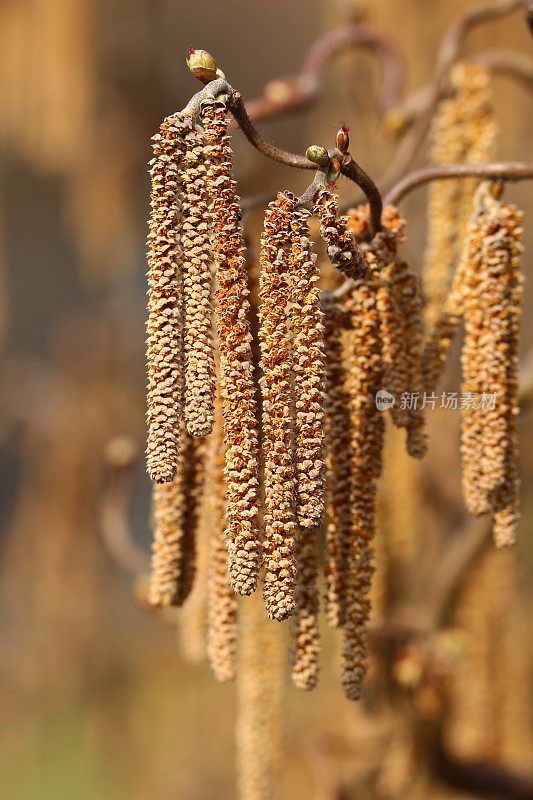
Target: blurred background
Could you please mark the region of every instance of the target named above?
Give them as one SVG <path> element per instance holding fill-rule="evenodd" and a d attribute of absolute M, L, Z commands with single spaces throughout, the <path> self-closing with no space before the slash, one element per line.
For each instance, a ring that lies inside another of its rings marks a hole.
<path fill-rule="evenodd" d="M 194 645 L 171 619 L 162 620 L 144 607 L 142 575 L 149 550 L 149 482 L 143 466 L 145 393 L 145 243 L 149 205 L 150 139 L 165 116 L 183 107 L 199 87 L 184 64 L 189 45 L 208 49 L 245 99 L 256 96 L 267 81 L 297 72 L 310 45 L 328 29 L 365 20 L 397 46 L 405 61 L 407 94 L 429 80 L 442 34 L 469 0 L 271 0 L 263 4 L 232 0 L 204 3 L 177 0 L 2 0 L 0 7 L 0 207 L 0 593 L 1 615 L 0 695 L 5 721 L 0 730 L 0 797 L 21 800 L 145 800 L 235 798 L 235 687 L 217 684 Z M 458 754 L 521 770 L 532 768 L 530 631 L 533 498 L 532 414 L 522 416 L 523 514 L 520 549 L 483 563 L 464 590 L 469 596 L 442 632 L 448 654 L 486 634 L 472 672 L 460 656 L 454 664 L 466 698 L 485 680 L 477 708 L 470 705 L 449 735 Z M 383 720 L 373 723 L 343 697 L 337 678 L 339 641 L 326 630 L 321 683 L 311 696 L 286 686 L 286 739 L 279 798 L 334 798 L 337 784 L 378 768 L 382 751 L 376 742 L 392 734 Z M 379 61 L 369 49 L 355 48 L 336 57 L 324 72 L 320 99 L 306 110 L 257 123 L 261 131 L 287 149 L 302 153 L 313 141 L 330 147 L 340 121 L 351 126 L 352 153 L 374 178 L 384 174 L 398 145 L 385 131 L 375 102 L 381 79 Z M 459 413 L 430 414 L 431 445 L 423 475 L 410 473 L 410 487 L 388 463 L 382 494 L 401 528 L 416 531 L 430 557 L 445 526 L 462 522 L 458 444 Z M 500 159 L 530 160 L 533 110 L 529 85 L 499 73 L 494 80 Z M 244 197 L 286 188 L 301 193 L 309 176 L 264 159 L 235 131 L 234 145 L 239 194 Z M 496 47 L 517 49 L 531 56 L 531 40 L 521 10 L 479 26 L 465 40 L 465 54 Z M 506 196 L 526 212 L 524 362 L 533 346 L 529 257 L 533 237 L 531 185 L 509 186 Z M 407 255 L 418 270 L 424 253 L 426 191 L 422 188 L 401 204 L 408 221 Z M 416 778 L 402 796 L 459 797 L 440 783 L 422 791 Z M 256 248 L 262 211 L 257 209 L 249 223 L 251 248 Z M 397 727 L 398 748 L 388 750 L 390 759 L 413 748 Z M 458 390 L 457 358 L 445 378 L 446 388 Z M 395 796 L 396 778 L 380 788 L 380 796 Z M 425 162 L 425 146 L 419 147 L 411 168 Z M 347 201 L 357 193 L 345 182 L 340 192 Z M 121 527 L 126 518 L 131 530 L 127 537 Z"/>

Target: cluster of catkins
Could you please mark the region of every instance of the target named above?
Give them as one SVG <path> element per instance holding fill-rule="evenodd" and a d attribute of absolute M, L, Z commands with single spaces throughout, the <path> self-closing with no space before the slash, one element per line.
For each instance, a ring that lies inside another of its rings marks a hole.
<path fill-rule="evenodd" d="M 183 112 L 166 119 L 154 141 L 149 249 L 148 392 L 148 469 L 154 483 L 154 539 L 149 599 L 156 607 L 180 606 L 194 585 L 198 506 L 204 493 L 212 494 L 211 563 L 208 572 L 208 655 L 218 679 L 229 680 L 234 676 L 237 645 L 237 595 L 251 595 L 260 580 L 267 617 L 279 621 L 290 618 L 291 661 L 294 683 L 305 690 L 317 685 L 319 667 L 319 610 L 322 593 L 327 621 L 344 632 L 342 684 L 348 698 L 359 698 L 366 669 L 377 479 L 381 473 L 384 421 L 379 399 L 395 397 L 390 413 L 392 424 L 405 429 L 407 452 L 420 459 L 428 448 L 423 412 L 400 402 L 402 395 L 427 390 L 427 372 L 441 370 L 422 341 L 421 303 L 416 275 L 397 254 L 406 226 L 394 206 L 383 209 L 381 230 L 371 231 L 368 207 L 356 208 L 344 217 L 338 215 L 338 198 L 328 186 L 317 190 L 313 207 L 331 264 L 347 277 L 342 291 L 321 291 L 319 264 L 312 248 L 308 217 L 293 194 L 283 191 L 267 207 L 261 239 L 257 315 L 250 303 L 250 279 L 235 187 L 224 101 L 205 99 L 197 121 Z M 470 312 L 465 347 L 465 381 L 490 388 L 506 380 L 505 421 L 500 412 L 464 424 L 463 457 L 480 471 L 476 510 L 494 509 L 499 539 L 508 536 L 517 484 L 515 447 L 510 445 L 517 419 L 511 363 L 516 366 L 516 316 L 520 283 L 516 274 L 517 231 L 512 211 L 493 208 L 471 222 L 481 234 L 479 255 L 472 244 L 464 306 L 475 305 L 479 313 Z M 470 432 L 482 425 L 482 459 L 469 450 Z M 257 342 L 251 324 L 258 324 Z"/>
<path fill-rule="evenodd" d="M 491 513 L 493 517 L 493 539 L 500 548 L 516 543 L 518 526 L 518 499 L 520 483 L 518 461 L 518 354 L 523 278 L 520 269 L 522 214 L 516 207 L 496 199 L 501 189 L 481 184 L 475 195 L 473 212 L 469 218 L 462 252 L 447 299 L 426 339 L 422 359 L 423 378 L 426 391 L 433 392 L 446 365 L 452 340 L 463 322 L 465 331 L 461 357 L 463 374 L 461 447 L 464 497 L 467 508 L 476 515 Z"/>
<path fill-rule="evenodd" d="M 480 163 L 493 161 L 495 156 L 496 125 L 491 93 L 491 74 L 487 67 L 475 63 L 459 62 L 450 72 L 451 97 L 445 99 L 440 103 L 432 123 L 430 138 L 429 159 L 433 164 Z M 428 230 L 422 282 L 425 301 L 423 318 L 428 328 L 433 325 L 448 294 L 454 267 L 460 255 L 461 249 L 477 183 L 473 177 L 465 180 L 445 180 L 432 182 L 428 192 Z"/>

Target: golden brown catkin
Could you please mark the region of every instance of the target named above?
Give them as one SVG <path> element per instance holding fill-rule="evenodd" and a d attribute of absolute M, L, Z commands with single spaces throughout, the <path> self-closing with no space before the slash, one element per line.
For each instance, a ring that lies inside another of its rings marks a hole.
<path fill-rule="evenodd" d="M 347 224 L 348 230 L 352 232 L 358 245 L 363 253 L 366 263 L 366 269 L 372 272 L 378 272 L 390 264 L 397 254 L 398 248 L 405 238 L 405 220 L 394 206 L 388 205 L 384 207 L 381 219 L 382 229 L 371 238 L 369 204 L 348 210 Z"/>
<path fill-rule="evenodd" d="M 217 401 L 215 415 L 215 425 L 213 433 L 216 448 L 215 467 L 213 478 L 210 567 L 208 579 L 208 620 L 207 651 L 209 662 L 217 679 L 221 681 L 230 681 L 234 679 L 236 667 L 235 663 L 237 640 L 237 596 L 230 585 L 227 567 L 227 549 L 225 539 L 225 493 L 224 466 L 225 460 L 222 413 Z"/>
<path fill-rule="evenodd" d="M 195 571 L 195 535 L 198 513 L 198 507 L 203 487 L 205 441 L 190 437 L 183 430 L 180 440 L 180 449 L 177 473 L 173 481 L 154 485 L 153 501 L 154 539 L 152 549 L 152 566 L 150 579 L 149 600 L 152 605 L 164 607 L 182 605 L 192 589 Z"/>
<path fill-rule="evenodd" d="M 251 336 L 248 318 L 249 304 L 244 243 L 240 221 L 241 214 L 232 176 L 233 156 L 226 129 L 226 108 L 223 103 L 209 100 L 203 102 L 201 111 L 207 143 L 206 155 L 209 159 L 208 174 L 208 185 L 213 226 L 213 251 L 216 264 L 218 333 L 220 357 L 220 379 L 226 450 L 226 536 L 231 584 L 238 593 L 247 595 L 255 590 L 260 563 L 260 544 L 257 527 L 258 497 L 257 431 L 251 347 Z"/>
<path fill-rule="evenodd" d="M 319 599 L 317 581 L 318 572 L 317 557 L 317 529 L 301 529 L 295 543 L 296 578 L 296 608 L 290 620 L 290 650 L 291 672 L 293 681 L 298 688 L 308 690 L 315 688 L 318 682 L 319 672 L 320 640 L 318 614 L 319 616 Z"/>
<path fill-rule="evenodd" d="M 432 122 L 430 160 L 436 164 L 489 162 L 494 159 L 495 126 L 490 94 L 490 75 L 487 68 L 473 63 L 460 63 L 453 68 L 450 75 L 450 82 L 454 91 L 454 96 L 442 102 Z M 474 191 L 478 180 L 457 180 L 435 181 L 430 185 L 428 197 L 428 232 L 423 277 L 425 302 L 423 320 L 429 329 L 435 324 L 445 300 L 450 286 L 452 269 L 459 255 L 471 210 Z"/>
<path fill-rule="evenodd" d="M 332 265 L 349 277 L 355 279 L 361 277 L 366 267 L 365 259 L 361 250 L 348 228 L 348 217 L 344 216 L 338 217 L 338 196 L 327 189 L 322 189 L 315 200 L 313 212 L 321 220 L 320 233 L 326 244 L 326 251 Z"/>
<path fill-rule="evenodd" d="M 464 163 L 486 163 L 496 159 L 496 141 L 498 131 L 492 99 L 492 72 L 487 66 L 470 62 L 463 62 L 456 65 L 450 73 L 450 83 L 456 87 L 457 96 L 462 98 L 463 108 L 463 124 L 465 129 L 466 151 L 464 158 Z M 456 257 L 460 256 L 460 247 L 463 242 L 471 213 L 474 196 L 480 180 L 476 178 L 467 178 L 461 182 L 462 193 L 457 221 L 458 233 L 458 244 Z"/>
<path fill-rule="evenodd" d="M 425 340 L 422 356 L 422 375 L 424 390 L 428 393 L 434 392 L 446 365 L 453 339 L 461 324 L 464 309 L 465 293 L 465 286 L 472 259 L 475 260 L 482 247 L 482 239 L 480 231 L 478 213 L 474 212 L 470 218 L 467 232 L 460 260 L 456 269 L 449 294 L 435 324 Z"/>
<path fill-rule="evenodd" d="M 350 362 L 349 385 L 352 402 L 353 437 L 352 456 L 352 535 L 346 592 L 346 616 L 344 627 L 342 683 L 347 699 L 357 699 L 361 696 L 363 680 L 367 670 L 367 629 L 370 612 L 369 595 L 374 568 L 372 542 L 375 531 L 376 480 L 381 472 L 383 437 L 383 416 L 376 410 L 375 397 L 382 380 L 382 361 L 380 323 L 376 297 L 376 285 L 369 281 L 357 281 L 349 299 L 349 304 L 352 310 L 352 330 L 350 340 Z"/>
<path fill-rule="evenodd" d="M 189 435 L 202 436 L 209 434 L 213 428 L 215 384 L 213 341 L 213 314 L 211 296 L 212 277 L 210 268 L 211 248 L 209 237 L 208 206 L 205 155 L 205 142 L 202 131 L 195 127 L 186 134 L 181 181 L 183 196 L 181 212 L 181 242 L 183 257 L 184 289 L 184 350 L 185 376 L 184 415 Z"/>
<path fill-rule="evenodd" d="M 515 206 L 497 202 L 488 210 L 484 221 L 485 233 L 482 256 L 483 266 L 480 289 L 483 318 L 483 333 L 482 350 L 485 356 L 482 391 L 488 396 L 495 395 L 494 408 L 491 402 L 481 403 L 483 440 L 481 485 L 495 511 L 493 533 L 497 546 L 511 546 L 517 539 L 519 474 L 518 461 L 518 353 L 522 291 L 522 276 L 520 272 L 520 256 L 522 249 L 522 215 Z"/>
<path fill-rule="evenodd" d="M 277 800 L 280 795 L 280 770 L 282 762 L 285 657 L 284 652 L 284 626 L 275 625 L 265 617 L 260 598 L 257 593 L 241 603 L 242 619 L 237 677 L 237 700 L 238 704 L 236 732 L 239 797 L 243 800 Z"/>
<path fill-rule="evenodd" d="M 483 423 L 480 402 L 484 379 L 484 354 L 482 345 L 483 329 L 483 313 L 481 305 L 481 285 L 483 274 L 483 263 L 481 247 L 479 250 L 470 249 L 468 267 L 465 279 L 464 316 L 465 334 L 461 356 L 462 370 L 461 446 L 463 495 L 468 509 L 475 514 L 485 513 L 489 508 L 488 497 L 482 486 Z M 482 247 L 484 237 L 483 214 L 475 216 Z"/>
<path fill-rule="evenodd" d="M 297 520 L 301 528 L 317 527 L 322 520 L 325 504 L 324 467 L 324 354 L 322 313 L 318 283 L 320 275 L 315 256 L 311 252 L 309 230 L 305 214 L 296 212 L 291 219 L 290 288 L 290 318 L 292 323 L 293 379 L 295 418 L 295 437 Z"/>
<path fill-rule="evenodd" d="M 482 246 L 471 258 L 465 289 L 465 337 L 462 356 L 463 374 L 463 402 L 467 393 L 468 403 L 462 410 L 462 431 L 463 491 L 468 508 L 474 513 L 484 513 L 492 507 L 496 509 L 494 532 L 499 545 L 512 544 L 516 540 L 518 477 L 517 455 L 518 373 L 518 344 L 521 295 L 521 277 L 519 271 L 519 258 L 521 250 L 522 217 L 515 207 L 495 202 L 488 197 L 488 208 L 480 210 L 476 217 Z"/>
<path fill-rule="evenodd" d="M 295 506 L 295 477 L 293 443 L 292 390 L 292 358 L 288 315 L 289 289 L 290 222 L 296 198 L 288 193 L 280 194 L 267 208 L 261 240 L 260 267 L 260 304 L 259 308 L 263 407 L 263 448 L 265 495 L 263 544 L 263 557 L 265 570 L 263 593 L 268 616 L 278 620 L 284 619 L 292 613 L 295 603 L 295 585 L 294 542 L 296 531 Z"/>
<path fill-rule="evenodd" d="M 178 177 L 179 162 L 183 158 L 185 133 L 190 129 L 190 122 L 175 114 L 163 121 L 159 133 L 154 138 L 154 159 L 150 162 L 152 211 L 149 225 L 148 248 L 149 271 L 148 276 L 149 292 L 147 334 L 148 393 L 147 406 L 148 441 L 147 446 L 147 467 L 152 480 L 158 483 L 172 480 L 176 472 L 178 460 L 178 426 L 182 404 L 182 264 L 178 239 L 181 192 Z"/>
<path fill-rule="evenodd" d="M 398 427 L 406 427 L 408 420 L 408 409 L 402 406 L 402 394 L 411 391 L 409 384 L 408 357 L 408 351 L 404 336 L 402 312 L 395 295 L 393 281 L 392 265 L 383 271 L 382 279 L 376 293 L 377 307 L 380 317 L 380 326 L 382 338 L 383 360 L 383 388 L 394 396 L 394 404 L 390 410 L 393 423 Z"/>
<path fill-rule="evenodd" d="M 343 336 L 348 314 L 331 301 L 327 301 L 324 308 L 326 371 L 325 409 L 326 460 L 327 476 L 327 511 L 325 577 L 326 586 L 325 597 L 325 608 L 327 621 L 332 627 L 339 628 L 345 623 L 347 567 L 350 547 L 351 525 L 352 425 L 350 409 L 350 397 L 347 386 L 347 367 L 344 350 Z"/>
<path fill-rule="evenodd" d="M 407 432 L 407 452 L 415 458 L 423 458 L 427 451 L 428 443 L 426 420 L 420 402 L 423 397 L 424 389 L 422 375 L 422 354 L 423 346 L 422 303 L 417 276 L 402 259 L 395 258 L 390 270 L 390 278 L 393 293 L 399 310 L 400 338 L 405 355 L 406 365 L 406 391 L 419 398 L 415 408 L 409 408 L 405 421 Z"/>

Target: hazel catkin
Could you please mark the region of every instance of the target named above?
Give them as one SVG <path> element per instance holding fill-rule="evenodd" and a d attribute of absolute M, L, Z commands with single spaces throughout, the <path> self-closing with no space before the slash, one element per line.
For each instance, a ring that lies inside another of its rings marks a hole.
<path fill-rule="evenodd" d="M 207 653 L 210 664 L 217 679 L 224 682 L 234 680 L 236 668 L 237 626 L 237 597 L 230 585 L 227 567 L 227 550 L 224 533 L 225 525 L 225 484 L 223 471 L 225 458 L 223 435 L 222 416 L 220 408 L 215 409 L 215 424 L 213 432 L 215 450 L 215 457 L 211 504 L 212 509 L 210 563 L 208 579 L 208 612 Z"/>
<path fill-rule="evenodd" d="M 349 278 L 355 279 L 361 277 L 365 269 L 365 259 L 353 236 L 348 228 L 348 218 L 344 216 L 338 217 L 338 196 L 327 189 L 322 189 L 315 200 L 313 212 L 319 217 L 321 223 L 320 232 L 326 244 L 326 252 L 332 264 Z"/>
<path fill-rule="evenodd" d="M 177 114 L 163 122 L 153 144 L 154 158 L 150 163 L 151 183 L 151 214 L 148 239 L 148 276 L 149 292 L 147 334 L 148 393 L 147 404 L 147 422 L 148 426 L 147 459 L 148 471 L 152 479 L 158 483 L 172 480 L 176 473 L 178 458 L 178 428 L 182 405 L 183 364 L 182 359 L 182 325 L 183 307 L 182 266 L 179 242 L 179 220 L 181 196 L 178 171 L 184 151 L 184 137 L 191 123 Z"/>
<path fill-rule="evenodd" d="M 496 543 L 501 546 L 513 544 L 517 536 L 519 471 L 518 464 L 517 418 L 518 414 L 518 347 L 522 290 L 522 277 L 520 273 L 521 231 L 522 216 L 515 206 L 491 201 L 489 195 L 488 208 L 480 213 L 479 222 L 482 234 L 482 249 L 478 257 L 477 270 L 470 273 L 465 304 L 465 341 L 463 351 L 463 381 L 468 385 L 478 382 L 477 427 L 479 432 L 476 450 L 472 451 L 471 438 L 477 433 L 472 421 L 472 410 L 463 413 L 462 441 L 465 499 L 472 505 L 472 481 L 477 478 L 476 493 L 478 513 L 492 508 L 495 512 L 493 533 Z M 470 351 L 477 345 L 477 359 Z M 472 463 L 477 454 L 478 461 L 475 471 Z"/>
<path fill-rule="evenodd" d="M 281 620 L 291 615 L 295 604 L 295 585 L 294 542 L 296 531 L 295 500 L 295 478 L 293 444 L 292 387 L 292 358 L 288 315 L 289 289 L 290 221 L 296 199 L 288 193 L 279 195 L 267 208 L 261 242 L 260 265 L 260 331 L 263 407 L 263 441 L 265 500 L 263 541 L 264 579 L 263 593 L 268 616 Z"/>
<path fill-rule="evenodd" d="M 352 313 L 352 330 L 350 340 L 350 361 L 349 382 L 353 427 L 351 512 L 352 530 L 347 576 L 346 597 L 346 616 L 344 624 L 342 683 L 347 699 L 358 699 L 362 691 L 362 683 L 367 670 L 367 631 L 370 612 L 370 593 L 373 570 L 373 539 L 375 532 L 376 481 L 381 471 L 383 438 L 383 418 L 376 409 L 375 396 L 382 382 L 382 355 L 380 325 L 376 296 L 376 285 L 371 281 L 359 281 L 355 285 L 350 298 Z"/>
<path fill-rule="evenodd" d="M 181 243 L 183 255 L 184 293 L 184 345 L 185 379 L 184 414 L 188 431 L 191 435 L 202 436 L 209 434 L 213 427 L 215 383 L 213 341 L 212 335 L 213 319 L 211 296 L 212 279 L 210 266 L 211 248 L 209 237 L 208 203 L 205 155 L 205 144 L 203 133 L 195 126 L 186 134 L 182 173 Z"/>
<path fill-rule="evenodd" d="M 317 581 L 318 570 L 317 559 L 317 528 L 300 529 L 295 545 L 296 577 L 296 608 L 290 620 L 290 650 L 291 672 L 293 681 L 298 688 L 308 690 L 315 688 L 318 682 L 320 646 L 319 625 L 319 599 Z"/>
<path fill-rule="evenodd" d="M 292 324 L 293 381 L 295 416 L 295 445 L 297 509 L 297 519 L 300 526 L 304 528 L 319 526 L 323 515 L 325 499 L 324 474 L 324 359 L 322 310 L 320 305 L 319 272 L 315 256 L 311 252 L 309 230 L 305 214 L 296 212 L 291 216 L 291 242 L 289 284 L 290 294 L 290 317 Z"/>
<path fill-rule="evenodd" d="M 345 620 L 347 567 L 351 541 L 352 524 L 351 520 L 352 462 L 352 422 L 350 410 L 350 398 L 347 385 L 347 366 L 344 343 L 343 328 L 347 323 L 348 314 L 331 301 L 326 301 L 324 310 L 326 371 L 325 412 L 326 461 L 327 473 L 327 508 L 325 574 L 325 608 L 327 621 L 332 627 L 341 628 Z"/>
<path fill-rule="evenodd" d="M 260 545 L 257 527 L 258 497 L 257 430 L 251 346 L 251 336 L 248 318 L 249 305 L 244 242 L 240 221 L 241 215 L 232 174 L 233 157 L 227 133 L 226 110 L 224 103 L 206 99 L 202 105 L 201 113 L 207 143 L 206 154 L 209 159 L 207 178 L 213 227 L 213 252 L 216 265 L 217 301 L 216 309 L 220 357 L 220 384 L 225 435 L 227 500 L 226 509 L 226 538 L 228 546 L 230 579 L 233 587 L 240 594 L 250 594 L 256 587 L 260 561 Z"/>
<path fill-rule="evenodd" d="M 182 605 L 192 589 L 195 570 L 195 532 L 197 521 L 199 501 L 203 487 L 205 443 L 201 440 L 192 438 L 182 431 L 177 473 L 172 481 L 154 485 L 153 501 L 154 539 L 152 549 L 152 565 L 150 581 L 149 600 L 152 605 L 164 607 Z"/>

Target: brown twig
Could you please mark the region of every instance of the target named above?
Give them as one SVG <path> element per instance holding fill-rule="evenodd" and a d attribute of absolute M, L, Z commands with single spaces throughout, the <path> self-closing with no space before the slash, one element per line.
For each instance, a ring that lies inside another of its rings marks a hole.
<path fill-rule="evenodd" d="M 431 181 L 436 180 L 471 177 L 501 179 L 507 181 L 516 181 L 533 179 L 533 164 L 521 162 L 495 162 L 484 164 L 462 164 L 434 165 L 422 168 L 407 175 L 389 190 L 384 199 L 384 203 L 396 205 L 408 193 L 414 189 Z"/>
<path fill-rule="evenodd" d="M 316 170 L 316 164 L 310 161 L 306 156 L 302 156 L 283 150 L 261 136 L 254 126 L 248 114 L 241 94 L 233 89 L 228 97 L 227 105 L 247 139 L 257 150 L 273 160 L 293 167 Z M 366 196 L 370 205 L 372 233 L 376 233 L 381 227 L 381 219 L 382 199 L 376 185 L 349 153 L 344 155 L 337 153 L 341 158 L 341 173 L 359 186 Z M 328 151 L 331 157 L 334 151 Z"/>
<path fill-rule="evenodd" d="M 488 49 L 473 56 L 471 60 L 484 66 L 491 71 L 507 75 L 523 82 L 529 86 L 533 81 L 533 60 L 523 52 L 516 50 L 515 49 Z"/>

